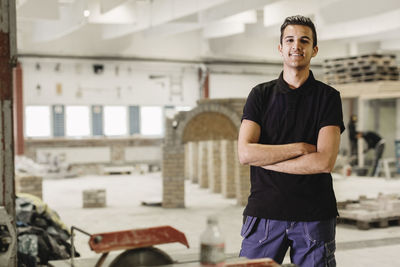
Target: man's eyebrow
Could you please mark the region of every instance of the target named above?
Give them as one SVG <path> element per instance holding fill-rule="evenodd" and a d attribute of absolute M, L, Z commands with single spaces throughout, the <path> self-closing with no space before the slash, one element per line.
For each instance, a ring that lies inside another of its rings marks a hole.
<path fill-rule="evenodd" d="M 301 36 L 301 39 L 307 39 L 311 40 L 312 39 L 308 36 Z M 284 39 L 290 38 L 294 38 L 294 36 L 285 36 Z"/>

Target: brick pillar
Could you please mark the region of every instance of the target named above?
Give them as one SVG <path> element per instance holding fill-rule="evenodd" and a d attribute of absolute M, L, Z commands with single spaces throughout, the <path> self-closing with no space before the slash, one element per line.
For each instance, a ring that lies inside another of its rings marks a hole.
<path fill-rule="evenodd" d="M 193 183 L 198 183 L 198 143 L 196 142 L 188 142 L 189 148 L 189 178 L 192 182 Z"/>
<path fill-rule="evenodd" d="M 234 141 L 235 163 L 235 178 L 236 196 L 238 205 L 240 205 L 244 206 L 247 204 L 248 198 L 250 191 L 250 169 L 249 165 L 241 165 L 238 159 L 237 148 L 237 141 Z"/>
<path fill-rule="evenodd" d="M 187 143 L 185 144 L 184 145 L 184 174 L 185 180 L 188 180 L 190 175 L 189 164 L 190 166 L 190 159 L 189 144 Z"/>
<path fill-rule="evenodd" d="M 165 208 L 182 208 L 185 206 L 184 191 L 184 146 L 181 142 L 177 137 L 176 129 L 172 127 L 172 120 L 167 118 L 165 128 L 166 134 L 164 139 L 163 152 L 162 168 L 163 180 L 163 197 L 162 206 Z"/>
<path fill-rule="evenodd" d="M 208 141 L 208 174 L 209 186 L 212 192 L 216 193 L 220 193 L 221 191 L 221 160 L 220 151 L 221 147 L 220 142 L 222 141 L 216 140 L 210 140 L 212 141 Z"/>
<path fill-rule="evenodd" d="M 233 198 L 236 196 L 235 185 L 235 161 L 234 142 L 231 140 L 222 140 L 220 144 L 221 148 L 220 151 L 221 151 L 220 155 L 221 161 L 221 191 L 223 196 L 227 198 Z"/>
<path fill-rule="evenodd" d="M 208 164 L 207 160 L 208 152 L 207 145 L 207 141 L 199 141 L 198 144 L 198 179 L 200 188 L 208 188 Z"/>

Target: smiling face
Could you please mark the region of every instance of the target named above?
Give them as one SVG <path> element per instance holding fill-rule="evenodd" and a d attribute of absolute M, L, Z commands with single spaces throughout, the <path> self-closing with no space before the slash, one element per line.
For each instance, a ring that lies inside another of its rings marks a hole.
<path fill-rule="evenodd" d="M 288 25 L 285 29 L 283 33 L 282 44 L 279 44 L 278 48 L 280 53 L 283 58 L 284 68 L 293 68 L 298 70 L 306 68 L 309 68 L 311 58 L 317 54 L 318 50 L 317 46 L 313 47 L 313 43 L 312 30 L 308 26 L 300 25 Z"/>

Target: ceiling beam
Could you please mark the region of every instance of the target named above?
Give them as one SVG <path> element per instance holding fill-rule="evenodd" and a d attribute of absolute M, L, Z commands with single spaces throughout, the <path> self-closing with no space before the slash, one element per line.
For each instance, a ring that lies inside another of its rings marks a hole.
<path fill-rule="evenodd" d="M 245 11 L 261 8 L 265 5 L 278 0 L 204 0 L 200 1 L 190 0 L 159 0 L 154 2 L 142 3 L 140 8 L 137 9 L 137 19 L 136 24 L 116 26 L 117 25 L 107 25 L 103 31 L 103 39 L 109 39 L 116 38 L 137 32 L 147 30 L 154 33 L 154 28 L 158 27 L 165 28 L 165 24 L 178 20 L 185 17 L 189 17 L 194 15 L 198 15 L 198 25 L 191 23 L 188 25 L 179 24 L 183 27 L 181 29 L 169 30 L 171 32 L 178 33 L 185 32 L 191 29 L 194 30 L 201 28 L 207 25 Z M 173 27 L 167 26 L 170 29 Z"/>
<path fill-rule="evenodd" d="M 89 4 L 88 8 L 90 12 L 90 16 L 87 19 L 88 23 L 105 24 L 131 24 L 136 23 L 135 1 L 128 1 L 124 0 L 119 2 L 125 2 L 118 5 L 113 6 L 113 8 L 106 11 L 103 10 L 103 6 L 97 1 L 92 0 Z"/>
<path fill-rule="evenodd" d="M 45 20 L 55 20 L 59 19 L 59 12 L 58 5 L 59 7 L 58 1 L 52 0 L 23 0 L 18 2 L 17 12 L 18 18 L 29 19 L 35 19 L 39 18 Z"/>
<path fill-rule="evenodd" d="M 204 0 L 200 1 L 194 0 L 157 0 L 159 1 L 136 2 L 136 22 L 131 24 L 121 25 L 105 25 L 102 35 L 103 39 L 110 39 L 117 38 L 137 32 L 157 27 L 181 18 L 195 14 L 200 10 L 208 9 L 229 0 Z"/>
<path fill-rule="evenodd" d="M 365 18 L 353 20 L 347 22 L 325 25 L 319 29 L 319 40 L 327 40 L 340 39 L 361 37 L 371 35 L 377 34 L 388 31 L 400 29 L 400 8 L 392 11 L 387 12 L 377 15 Z"/>
<path fill-rule="evenodd" d="M 299 14 L 305 16 L 310 16 L 316 13 L 318 10 L 319 5 L 317 0 L 306 0 L 300 1 L 285 0 L 281 1 L 278 1 L 274 3 L 264 6 L 264 26 L 269 27 L 269 26 L 280 25 L 286 17 L 295 15 Z"/>
<path fill-rule="evenodd" d="M 102 14 L 108 12 L 124 3 L 130 0 L 100 0 L 100 5 L 101 9 L 100 10 Z"/>
<path fill-rule="evenodd" d="M 76 1 L 72 4 L 64 5 L 59 6 L 59 10 L 60 16 L 59 20 L 55 21 L 43 20 L 38 20 L 33 22 L 32 39 L 35 42 L 44 42 L 54 40 L 62 37 L 75 31 L 85 25 L 86 21 L 83 15 L 83 12 L 86 7 L 82 1 Z"/>

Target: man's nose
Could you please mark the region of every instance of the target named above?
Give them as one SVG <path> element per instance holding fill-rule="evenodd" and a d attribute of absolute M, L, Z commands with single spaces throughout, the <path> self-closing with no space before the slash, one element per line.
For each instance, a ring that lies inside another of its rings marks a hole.
<path fill-rule="evenodd" d="M 293 47 L 294 48 L 296 49 L 301 47 L 301 44 L 299 40 L 294 40 Z"/>

